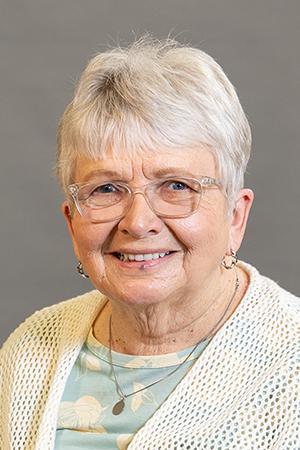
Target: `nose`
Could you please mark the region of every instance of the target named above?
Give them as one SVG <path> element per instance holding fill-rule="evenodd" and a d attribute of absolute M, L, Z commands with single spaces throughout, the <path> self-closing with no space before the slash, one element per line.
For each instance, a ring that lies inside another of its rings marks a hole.
<path fill-rule="evenodd" d="M 157 234 L 161 231 L 163 224 L 162 220 L 157 216 L 151 208 L 146 198 L 143 193 L 136 192 L 133 198 L 132 204 L 131 204 L 129 209 L 125 215 L 120 221 L 118 225 L 118 228 L 122 233 L 130 235 L 136 238 L 141 238 Z"/>

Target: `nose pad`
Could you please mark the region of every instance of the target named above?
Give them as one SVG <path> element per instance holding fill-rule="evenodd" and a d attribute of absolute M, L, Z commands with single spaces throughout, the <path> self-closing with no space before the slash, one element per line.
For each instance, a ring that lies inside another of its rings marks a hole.
<path fill-rule="evenodd" d="M 149 208 L 153 213 L 154 215 L 155 213 L 149 199 L 148 198 L 145 192 L 141 191 L 135 191 L 132 195 L 132 201 L 129 209 L 131 208 L 133 203 L 134 203 L 135 197 L 137 195 L 141 195 L 143 197 Z"/>
<path fill-rule="evenodd" d="M 118 225 L 119 230 L 126 234 L 130 234 L 136 237 L 142 237 L 148 234 L 155 234 L 159 233 L 162 227 L 162 223 L 161 219 L 157 216 L 153 210 L 151 205 L 146 195 L 142 191 L 138 191 L 133 194 L 131 202 L 124 216 L 120 221 Z"/>

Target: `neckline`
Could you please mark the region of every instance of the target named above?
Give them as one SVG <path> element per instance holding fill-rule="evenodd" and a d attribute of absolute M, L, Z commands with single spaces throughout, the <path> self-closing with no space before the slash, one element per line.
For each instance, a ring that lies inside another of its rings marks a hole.
<path fill-rule="evenodd" d="M 145 369 L 154 368 L 160 368 L 176 366 L 183 361 L 194 346 L 189 347 L 179 351 L 165 354 L 153 355 L 137 355 L 120 353 L 112 350 L 114 365 L 120 367 Z M 109 348 L 105 346 L 97 340 L 93 334 L 93 330 L 91 326 L 85 343 L 85 344 L 89 351 L 93 352 L 93 355 L 108 363 L 110 362 L 109 352 Z M 196 360 L 208 344 L 211 339 L 207 339 L 199 344 L 198 348 L 192 354 L 186 362 Z"/>

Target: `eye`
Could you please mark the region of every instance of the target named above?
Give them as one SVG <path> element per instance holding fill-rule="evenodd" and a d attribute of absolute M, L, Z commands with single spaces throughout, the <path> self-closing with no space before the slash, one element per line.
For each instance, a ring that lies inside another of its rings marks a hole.
<path fill-rule="evenodd" d="M 163 182 L 162 187 L 170 192 L 175 193 L 184 193 L 199 192 L 199 184 L 196 180 L 190 179 L 168 179 Z"/>
<path fill-rule="evenodd" d="M 94 207 L 104 207 L 111 206 L 118 203 L 122 201 L 126 195 L 127 191 L 125 187 L 116 183 L 111 182 L 107 182 L 101 184 L 97 183 L 87 186 L 87 190 L 81 199 L 87 206 Z"/>
<path fill-rule="evenodd" d="M 112 183 L 105 183 L 107 184 L 103 184 L 95 186 L 91 192 L 90 195 L 105 194 L 109 194 L 119 192 L 120 188 L 119 190 L 118 186 Z"/>
<path fill-rule="evenodd" d="M 170 178 L 163 181 L 159 188 L 157 192 L 159 196 L 168 202 L 172 203 L 176 201 L 183 201 L 188 200 L 196 196 L 200 193 L 201 187 L 197 181 L 192 179 L 180 179 L 182 178 L 174 179 Z"/>
<path fill-rule="evenodd" d="M 179 191 L 184 190 L 188 190 L 190 189 L 190 185 L 189 187 L 188 184 L 183 181 L 179 180 L 171 180 L 167 182 L 167 187 L 168 187 L 172 190 Z"/>

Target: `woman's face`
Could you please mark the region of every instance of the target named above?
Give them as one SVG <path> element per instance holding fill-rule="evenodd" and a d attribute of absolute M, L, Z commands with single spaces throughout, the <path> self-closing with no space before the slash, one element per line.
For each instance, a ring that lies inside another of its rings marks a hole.
<path fill-rule="evenodd" d="M 112 300 L 129 304 L 151 304 L 180 298 L 191 295 L 200 295 L 204 288 L 220 275 L 220 264 L 223 257 L 231 248 L 238 249 L 242 238 L 251 201 L 245 192 L 241 191 L 235 212 L 228 217 L 226 197 L 219 188 L 205 190 L 198 210 L 188 217 L 172 219 L 160 218 L 151 210 L 143 195 L 135 195 L 131 208 L 123 218 L 105 223 L 91 223 L 76 210 L 71 219 L 66 202 L 63 207 L 73 241 L 76 256 L 82 263 L 94 286 Z M 161 149 L 153 154 L 136 155 L 132 160 L 121 154 L 115 159 L 109 157 L 96 161 L 83 158 L 77 161 L 75 176 L 75 182 L 79 183 L 97 179 L 97 170 L 101 171 L 101 181 L 108 181 L 116 178 L 127 183 L 133 188 L 139 187 L 158 179 L 162 172 L 167 176 L 174 176 L 196 178 L 203 176 L 217 177 L 214 158 L 208 148 L 204 147 L 179 150 Z M 170 253 L 165 256 L 144 261 L 122 261 L 115 254 L 156 254 Z"/>

